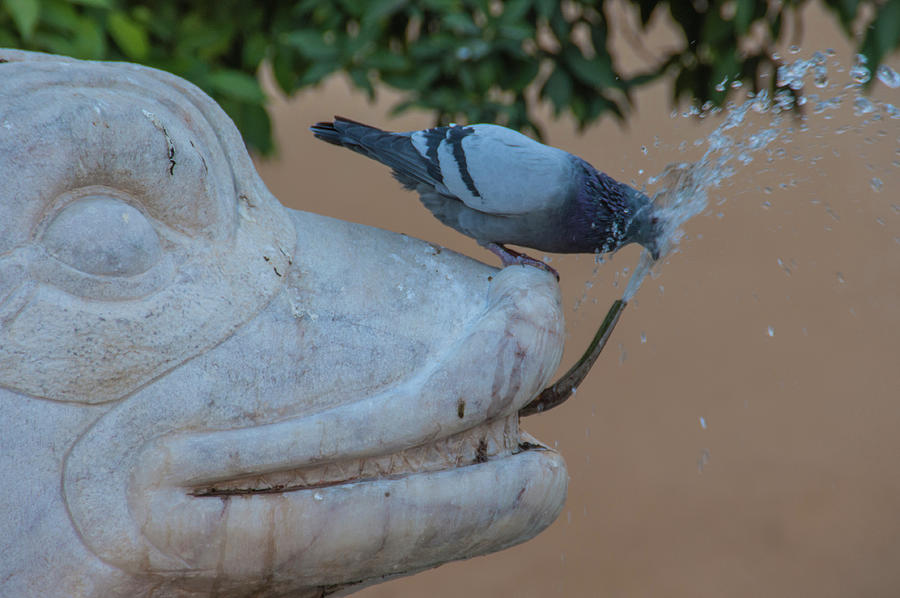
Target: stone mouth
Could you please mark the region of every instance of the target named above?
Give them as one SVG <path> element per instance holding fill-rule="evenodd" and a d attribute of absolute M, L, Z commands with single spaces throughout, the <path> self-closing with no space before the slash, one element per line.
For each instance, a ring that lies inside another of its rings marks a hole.
<path fill-rule="evenodd" d="M 252 475 L 195 486 L 188 493 L 193 496 L 205 497 L 283 493 L 324 488 L 341 485 L 403 478 L 411 475 L 455 469 L 505 458 L 529 450 L 550 450 L 530 435 L 520 430 L 518 413 L 494 419 L 455 434 L 389 454 L 367 456 L 293 468 L 257 475 Z"/>

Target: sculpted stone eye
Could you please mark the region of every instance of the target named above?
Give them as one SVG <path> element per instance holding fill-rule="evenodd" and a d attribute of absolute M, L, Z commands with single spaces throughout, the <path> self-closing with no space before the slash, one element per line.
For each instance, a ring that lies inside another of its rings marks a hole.
<path fill-rule="evenodd" d="M 158 236 L 147 218 L 135 208 L 114 197 L 97 195 L 81 198 L 66 207 L 56 215 L 43 235 L 43 243 L 50 254 L 66 264 L 84 272 L 97 275 L 118 276 L 133 276 L 146 271 L 160 259 L 161 250 Z"/>

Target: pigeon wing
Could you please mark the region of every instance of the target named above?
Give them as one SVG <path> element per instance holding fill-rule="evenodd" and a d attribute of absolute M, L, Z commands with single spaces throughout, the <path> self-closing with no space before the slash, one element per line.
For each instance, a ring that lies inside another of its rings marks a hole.
<path fill-rule="evenodd" d="M 469 126 L 445 127 L 412 133 L 411 140 L 418 150 L 428 149 L 432 131 L 441 131 L 441 139 L 431 151 L 436 157 L 447 193 L 474 210 L 491 214 L 522 214 L 551 209 L 567 201 L 573 193 L 579 160 L 567 152 L 541 144 L 520 133 L 497 125 L 480 124 Z"/>
<path fill-rule="evenodd" d="M 439 194 L 460 200 L 469 208 L 489 214 L 522 214 L 550 209 L 568 200 L 573 191 L 579 160 L 567 152 L 544 145 L 505 127 L 487 124 L 442 127 L 403 133 L 388 132 L 337 116 L 333 123 L 319 123 L 310 128 L 317 138 L 346 147 L 392 167 L 395 177 L 408 188 L 416 189 L 423 183 Z"/>

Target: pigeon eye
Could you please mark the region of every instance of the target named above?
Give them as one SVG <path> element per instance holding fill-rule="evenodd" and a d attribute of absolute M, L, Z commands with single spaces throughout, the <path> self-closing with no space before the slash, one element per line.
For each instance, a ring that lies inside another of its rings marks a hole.
<path fill-rule="evenodd" d="M 43 234 L 43 243 L 48 252 L 58 260 L 80 271 L 95 275 L 114 276 L 133 276 L 145 272 L 159 260 L 162 252 L 156 231 L 146 217 L 136 208 L 113 196 L 98 193 L 94 195 L 84 196 L 65 207 L 55 216 Z"/>

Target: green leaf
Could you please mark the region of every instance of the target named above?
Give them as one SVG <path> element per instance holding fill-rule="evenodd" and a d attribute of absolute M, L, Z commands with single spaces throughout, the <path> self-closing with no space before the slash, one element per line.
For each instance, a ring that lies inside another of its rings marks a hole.
<path fill-rule="evenodd" d="M 738 34 L 743 35 L 747 33 L 754 19 L 757 5 L 756 0 L 736 0 L 737 3 L 734 18 L 734 25 Z"/>
<path fill-rule="evenodd" d="M 73 4 L 77 4 L 90 7 L 110 9 L 113 5 L 111 0 L 67 0 Z"/>
<path fill-rule="evenodd" d="M 555 0 L 535 0 L 535 6 L 540 17 L 549 18 L 555 13 L 559 12 L 560 8 L 559 3 Z"/>
<path fill-rule="evenodd" d="M 468 14 L 462 13 L 451 13 L 442 18 L 441 24 L 458 34 L 472 35 L 479 33 L 479 29 Z"/>
<path fill-rule="evenodd" d="M 337 48 L 332 44 L 327 43 L 324 39 L 322 32 L 311 29 L 293 31 L 283 35 L 282 39 L 283 43 L 289 45 L 297 50 L 301 54 L 314 61 L 333 61 L 337 59 L 339 52 Z"/>
<path fill-rule="evenodd" d="M 530 24 L 523 22 L 519 23 L 501 25 L 498 29 L 498 32 L 502 39 L 520 41 L 534 37 L 534 29 Z"/>
<path fill-rule="evenodd" d="M 258 81 L 255 77 L 240 71 L 229 69 L 222 69 L 212 72 L 206 80 L 211 88 L 222 95 L 249 103 L 262 103 L 266 99 Z"/>
<path fill-rule="evenodd" d="M 254 70 L 265 57 L 269 46 L 269 42 L 266 36 L 260 30 L 250 34 L 243 43 L 241 63 L 244 68 Z"/>
<path fill-rule="evenodd" d="M 298 88 L 310 85 L 314 85 L 320 82 L 326 77 L 339 69 L 339 65 L 335 62 L 313 62 L 309 68 L 301 75 L 297 83 Z"/>
<path fill-rule="evenodd" d="M 500 17 L 501 23 L 508 25 L 519 24 L 532 5 L 533 0 L 511 0 L 504 3 L 503 11 Z"/>
<path fill-rule="evenodd" d="M 29 40 L 34 33 L 40 13 L 40 4 L 39 0 L 3 0 L 3 5 L 9 13 L 13 20 L 23 40 Z"/>
<path fill-rule="evenodd" d="M 540 97 L 549 99 L 552 103 L 557 114 L 569 105 L 572 95 L 573 86 L 572 81 L 567 72 L 558 66 L 557 66 L 545 83 L 540 92 Z"/>
<path fill-rule="evenodd" d="M 41 7 L 41 20 L 43 25 L 55 29 L 60 29 L 68 32 L 72 32 L 79 27 L 82 18 L 74 8 L 72 4 L 65 0 L 45 0 Z"/>
<path fill-rule="evenodd" d="M 608 54 L 607 46 L 608 40 L 608 27 L 605 17 L 601 22 L 594 25 L 591 29 L 591 38 L 594 49 L 597 54 Z"/>
<path fill-rule="evenodd" d="M 517 93 L 521 92 L 534 80 L 538 73 L 540 64 L 537 60 L 524 60 L 505 64 L 498 79 L 501 86 L 505 89 L 509 89 Z"/>
<path fill-rule="evenodd" d="M 883 57 L 891 53 L 900 43 L 900 0 L 887 0 L 878 10 L 872 23 L 868 29 L 860 50 L 869 58 L 870 67 L 874 69 L 881 63 Z"/>
<path fill-rule="evenodd" d="M 139 24 L 122 12 L 114 11 L 109 14 L 107 21 L 108 30 L 110 35 L 121 50 L 128 58 L 138 62 L 145 60 L 149 53 L 150 46 L 146 30 Z"/>
<path fill-rule="evenodd" d="M 379 70 L 386 71 L 398 71 L 405 70 L 411 67 L 412 65 L 408 58 L 400 54 L 394 53 L 387 50 L 379 50 L 364 59 L 365 66 Z"/>
<path fill-rule="evenodd" d="M 598 55 L 591 59 L 586 58 L 576 46 L 568 44 L 563 51 L 563 58 L 575 76 L 585 84 L 598 88 L 619 87 L 620 85 L 606 55 Z"/>
<path fill-rule="evenodd" d="M 847 35 L 853 35 L 852 27 L 857 15 L 859 0 L 824 0 L 824 3 L 835 12 L 842 27 Z"/>
<path fill-rule="evenodd" d="M 97 21 L 85 17 L 79 19 L 78 23 L 74 31 L 73 42 L 73 57 L 84 59 L 98 60 L 102 59 L 106 53 L 106 42 L 105 35 L 100 25 Z"/>
<path fill-rule="evenodd" d="M 360 3 L 365 7 L 365 11 L 362 17 L 363 26 L 368 26 L 378 21 L 395 13 L 406 4 L 406 0 L 374 0 L 367 3 Z"/>
<path fill-rule="evenodd" d="M 350 77 L 355 86 L 365 91 L 367 96 L 370 101 L 375 98 L 375 91 L 373 87 L 367 70 L 358 68 L 347 71 Z"/>
<path fill-rule="evenodd" d="M 64 35 L 57 34 L 41 31 L 36 31 L 32 39 L 30 45 L 35 48 L 55 54 L 71 56 L 78 54 L 72 42 L 72 36 L 68 34 Z"/>
<path fill-rule="evenodd" d="M 296 91 L 298 78 L 296 66 L 290 51 L 282 49 L 277 51 L 271 61 L 272 69 L 275 79 L 283 93 L 289 95 Z"/>
<path fill-rule="evenodd" d="M 274 149 L 274 144 L 272 138 L 272 129 L 270 117 L 266 111 L 261 105 L 244 105 L 240 118 L 239 127 L 247 144 L 251 148 L 256 150 L 263 154 L 271 154 Z"/>

